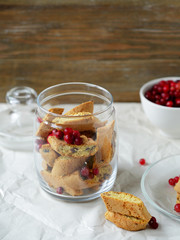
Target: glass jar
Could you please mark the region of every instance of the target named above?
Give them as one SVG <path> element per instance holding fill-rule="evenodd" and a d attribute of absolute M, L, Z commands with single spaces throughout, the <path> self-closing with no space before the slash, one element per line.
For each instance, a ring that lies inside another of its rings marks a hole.
<path fill-rule="evenodd" d="M 40 93 L 37 99 L 37 103 L 38 107 L 36 112 L 34 152 L 35 154 L 35 162 L 38 178 L 41 186 L 44 190 L 52 195 L 64 200 L 79 202 L 86 201 L 99 197 L 102 192 L 108 191 L 112 188 L 116 178 L 117 170 L 117 153 L 116 142 L 117 136 L 115 116 L 115 110 L 113 106 L 113 99 L 111 94 L 105 89 L 99 86 L 87 83 L 71 82 L 73 83 L 65 83 L 53 86 L 46 89 Z"/>

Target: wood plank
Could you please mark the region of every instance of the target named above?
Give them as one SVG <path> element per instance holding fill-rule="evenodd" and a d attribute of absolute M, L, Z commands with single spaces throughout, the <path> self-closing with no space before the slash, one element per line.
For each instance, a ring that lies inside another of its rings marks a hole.
<path fill-rule="evenodd" d="M 144 82 L 157 77 L 180 75 L 179 67 L 180 45 L 180 2 L 175 0 L 171 1 L 151 1 L 146 2 L 138 0 L 122 1 L 71 1 L 67 3 L 56 1 L 38 1 L 38 3 L 26 1 L 1 1 L 0 1 L 0 101 L 3 101 L 6 90 L 12 86 L 19 85 L 27 85 L 33 87 L 39 92 L 48 86 L 63 82 L 72 81 L 77 81 L 90 82 L 101 85 L 111 91 L 115 101 L 139 101 L 139 88 Z"/>
<path fill-rule="evenodd" d="M 43 61 L 37 60 L 33 62 L 30 60 L 15 60 L 17 61 L 10 60 L 0 61 L 0 71 L 4 79 L 3 83 L 5 88 L 2 90 L 4 91 L 16 85 L 26 85 L 34 88 L 38 93 L 45 88 L 55 84 L 66 82 L 86 82 L 96 84 L 106 88 L 112 93 L 115 101 L 123 101 L 127 102 L 134 101 L 139 102 L 139 89 L 142 85 L 144 83 L 154 78 L 161 77 L 176 75 L 174 73 L 179 71 L 180 60 L 174 60 L 172 65 L 172 60 L 161 60 L 163 61 L 155 60 L 142 60 L 134 61 L 134 60 L 123 62 L 125 61 L 117 61 L 112 63 L 111 61 L 102 61 L 98 62 L 94 61 L 89 62 L 85 61 L 62 61 L 55 64 L 51 61 Z"/>

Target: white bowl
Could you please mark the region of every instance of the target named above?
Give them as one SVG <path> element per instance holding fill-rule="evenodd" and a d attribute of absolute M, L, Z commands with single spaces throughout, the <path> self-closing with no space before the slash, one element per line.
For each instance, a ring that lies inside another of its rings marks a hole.
<path fill-rule="evenodd" d="M 154 126 L 155 126 L 160 129 L 162 134 L 168 137 L 173 138 L 180 138 L 180 107 L 169 107 L 156 104 L 147 99 L 144 95 L 147 90 L 151 89 L 152 86 L 157 83 L 163 80 L 166 81 L 171 80 L 175 81 L 180 79 L 180 77 L 164 77 L 166 78 L 161 78 L 155 79 L 144 84 L 140 89 L 140 97 L 143 109 L 148 118 Z"/>

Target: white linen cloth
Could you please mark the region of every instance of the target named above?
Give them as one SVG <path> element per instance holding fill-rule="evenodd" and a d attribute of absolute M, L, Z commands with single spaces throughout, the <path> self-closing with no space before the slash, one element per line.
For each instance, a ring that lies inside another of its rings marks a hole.
<path fill-rule="evenodd" d="M 145 230 L 134 232 L 127 231 L 117 227 L 113 224 L 105 219 L 104 214 L 106 210 L 105 206 L 101 198 L 85 203 L 72 203 L 61 201 L 50 196 L 40 188 L 34 167 L 33 152 L 13 151 L 0 147 L 1 152 L 0 159 L 0 240 L 10 240 L 14 239 L 19 240 L 54 240 L 58 239 L 67 240 L 73 239 L 94 240 L 117 240 L 121 239 L 126 240 L 140 240 L 144 239 L 149 240 L 157 239 L 160 240 L 169 239 L 171 240 L 180 239 L 180 222 L 172 219 L 159 212 L 148 203 L 141 192 L 140 183 L 141 178 L 144 172 L 151 163 L 168 156 L 176 154 L 180 154 L 180 140 L 175 140 L 169 139 L 160 135 L 158 130 L 149 122 L 144 113 L 140 103 L 115 103 L 117 118 L 119 145 L 117 146 L 119 149 L 118 172 L 116 181 L 113 190 L 131 193 L 141 198 L 144 202 L 151 215 L 156 217 L 160 227 L 156 230 L 148 228 Z M 139 158 L 145 158 L 147 163 L 144 167 L 139 164 Z"/>

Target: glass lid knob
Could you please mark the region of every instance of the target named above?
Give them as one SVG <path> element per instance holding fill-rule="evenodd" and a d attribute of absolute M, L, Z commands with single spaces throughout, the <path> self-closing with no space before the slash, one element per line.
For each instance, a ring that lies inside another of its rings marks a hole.
<path fill-rule="evenodd" d="M 18 86 L 20 87 L 15 87 L 9 90 L 6 94 L 6 102 L 13 105 L 20 104 L 24 105 L 28 105 L 36 102 L 37 94 L 35 90 L 29 87 L 23 86 Z"/>

